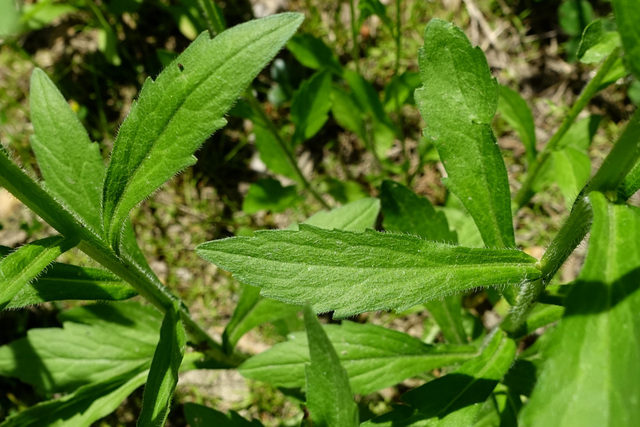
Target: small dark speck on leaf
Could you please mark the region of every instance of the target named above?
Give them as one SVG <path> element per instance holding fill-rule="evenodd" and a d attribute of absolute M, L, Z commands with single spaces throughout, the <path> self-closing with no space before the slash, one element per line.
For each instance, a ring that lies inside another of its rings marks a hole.
<path fill-rule="evenodd" d="M 184 68 L 183 64 L 179 63 L 177 65 L 181 72 L 182 70 L 183 72 Z"/>

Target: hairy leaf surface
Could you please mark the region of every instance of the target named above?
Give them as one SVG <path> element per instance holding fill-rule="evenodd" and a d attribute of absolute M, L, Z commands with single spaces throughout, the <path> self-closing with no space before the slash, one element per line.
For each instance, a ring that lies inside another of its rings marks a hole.
<path fill-rule="evenodd" d="M 186 343 L 186 334 L 180 316 L 179 304 L 175 303 L 172 309 L 166 310 L 160 331 L 160 339 L 154 353 L 149 372 L 143 398 L 141 414 L 137 422 L 137 426 L 162 426 L 165 422 L 169 411 L 172 396 L 178 381 L 178 371 L 184 355 Z"/>
<path fill-rule="evenodd" d="M 591 193 L 589 197 L 593 205 L 594 218 L 586 261 L 580 276 L 565 301 L 566 310 L 544 351 L 547 358 L 531 398 L 521 414 L 521 423 L 525 426 L 544 426 L 550 423 L 572 426 L 613 426 L 632 425 L 640 416 L 640 388 L 637 380 L 640 376 L 640 367 L 637 362 L 640 358 L 640 319 L 637 308 L 640 304 L 640 212 L 637 208 L 609 203 L 601 193 Z"/>
<path fill-rule="evenodd" d="M 480 356 L 465 363 L 453 372 L 425 384 L 404 394 L 401 398 L 410 407 L 399 407 L 393 411 L 362 424 L 362 426 L 370 427 L 465 426 L 472 425 L 475 418 L 481 408 L 481 404 L 487 399 L 500 380 L 506 373 L 513 362 L 516 352 L 516 343 L 501 330 L 497 330 Z"/>
<path fill-rule="evenodd" d="M 240 93 L 293 34 L 304 18 L 301 14 L 285 13 L 239 25 L 210 39 L 208 33 L 201 34 L 155 81 L 148 79 L 117 136 L 106 176 L 103 199 L 103 221 L 107 237 L 116 249 L 122 226 L 131 209 L 179 171 L 195 162 L 194 151 L 215 131 L 226 124 L 223 116 L 231 107 Z"/>
<path fill-rule="evenodd" d="M 358 408 L 351 394 L 348 376 L 331 342 L 317 319 L 315 314 L 307 305 L 304 309 L 304 320 L 307 333 L 310 362 L 305 365 L 306 381 L 306 402 L 313 425 L 319 427 L 330 427 L 334 426 L 355 427 L 359 426 L 359 420 Z"/>
<path fill-rule="evenodd" d="M 79 218 L 98 235 L 102 235 L 101 214 L 101 193 L 105 175 L 105 166 L 97 143 L 92 143 L 86 131 L 58 89 L 42 70 L 36 68 L 31 77 L 30 100 L 31 118 L 34 128 L 34 134 L 30 140 L 47 188 Z"/>
<path fill-rule="evenodd" d="M 39 275 L 50 264 L 60 255 L 70 249 L 76 246 L 77 240 L 67 238 L 59 235 L 38 240 L 23 246 L 21 248 L 0 260 L 0 310 L 4 309 L 19 292 Z"/>
<path fill-rule="evenodd" d="M 491 125 L 498 103 L 498 85 L 492 77 L 482 50 L 473 47 L 460 29 L 442 20 L 432 19 L 427 25 L 424 35 L 425 44 L 418 54 L 423 87 L 416 90 L 415 99 L 426 124 L 424 133 L 435 145 L 448 175 L 445 184 L 458 197 L 474 219 L 486 245 L 490 247 L 515 247 L 508 179 L 506 169 L 494 136 Z"/>
<path fill-rule="evenodd" d="M 363 233 L 325 230 L 302 224 L 299 231 L 258 231 L 254 237 L 237 237 L 204 243 L 196 249 L 200 256 L 233 273 L 238 280 L 249 285 L 262 287 L 262 295 L 298 305 L 311 304 L 316 312 L 335 311 L 335 317 L 345 317 L 362 312 L 395 308 L 402 310 L 435 298 L 482 286 L 501 285 L 516 285 L 526 280 L 536 279 L 541 273 L 535 266 L 536 259 L 516 250 L 479 249 L 458 247 L 426 241 L 416 237 L 370 231 Z"/>
<path fill-rule="evenodd" d="M 431 346 L 406 334 L 371 324 L 360 324 L 346 321 L 339 325 L 325 325 L 324 329 L 349 377 L 352 392 L 364 395 L 395 384 L 420 373 L 466 361 L 477 355 L 477 349 L 469 345 L 460 346 L 446 345 Z M 279 387 L 303 387 L 305 383 L 304 365 L 309 361 L 309 354 L 306 335 L 300 331 L 290 335 L 289 340 L 255 356 L 243 363 L 240 368 L 241 374 L 248 378 L 268 382 Z"/>

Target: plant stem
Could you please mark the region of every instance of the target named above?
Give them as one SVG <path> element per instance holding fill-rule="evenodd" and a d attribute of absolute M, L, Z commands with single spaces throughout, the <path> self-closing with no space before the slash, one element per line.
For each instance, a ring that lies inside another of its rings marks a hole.
<path fill-rule="evenodd" d="M 640 109 L 638 109 L 622 134 L 591 181 L 586 185 L 579 195 L 568 218 L 550 244 L 538 265 L 542 273 L 542 278 L 525 285 L 520 293 L 516 304 L 503 323 L 503 329 L 513 332 L 523 323 L 531 308 L 546 286 L 555 275 L 562 265 L 584 238 L 590 229 L 593 218 L 593 214 L 588 196 L 592 192 L 596 191 L 604 193 L 610 200 L 616 201 L 619 195 L 618 190 L 626 176 L 633 167 L 640 157 Z"/>
<path fill-rule="evenodd" d="M 220 10 L 213 0 L 198 0 L 198 3 L 203 12 L 207 25 L 210 36 L 213 37 L 218 34 L 225 30 L 226 26 L 225 20 Z"/>
<path fill-rule="evenodd" d="M 356 27 L 356 18 L 355 11 L 354 0 L 349 0 L 350 14 L 350 21 L 352 33 L 352 39 L 353 43 L 352 52 L 353 59 L 357 73 L 361 75 L 359 64 L 359 58 L 360 56 L 358 38 L 358 30 Z"/>
<path fill-rule="evenodd" d="M 197 344 L 207 344 L 207 349 L 211 356 L 224 365 L 235 366 L 241 361 L 239 355 L 225 355 L 220 344 L 212 338 L 193 320 L 184 304 L 164 286 L 152 272 L 141 267 L 132 261 L 117 255 L 95 231 L 86 226 L 70 212 L 59 203 L 33 179 L 10 159 L 6 150 L 0 146 L 0 186 L 5 188 L 35 213 L 64 236 L 81 240 L 78 248 L 90 257 L 128 283 L 143 297 L 164 314 L 175 301 L 179 302 L 181 309 L 181 316 L 193 341 Z"/>
<path fill-rule="evenodd" d="M 320 202 L 325 209 L 330 209 L 329 205 L 313 187 L 309 181 L 304 175 L 300 169 L 287 143 L 286 143 L 273 123 L 267 116 L 259 102 L 251 90 L 247 90 L 245 93 L 247 99 L 255 112 L 259 115 L 262 122 L 273 135 L 281 149 L 285 154 L 285 158 L 287 162 L 296 174 L 300 182 L 306 190 L 310 192 L 314 198 Z"/>
<path fill-rule="evenodd" d="M 396 90 L 394 95 L 395 95 L 396 118 L 403 156 L 406 164 L 405 171 L 405 180 L 407 185 L 410 185 L 410 161 L 409 154 L 407 150 L 406 141 L 403 125 L 403 120 L 398 90 Z M 396 0 L 395 4 L 396 6 L 396 28 L 395 33 L 396 51 L 394 75 L 397 79 L 400 72 L 401 46 L 401 29 L 402 25 L 401 18 L 401 0 Z"/>
<path fill-rule="evenodd" d="M 569 112 L 562 122 L 560 127 L 548 142 L 542 152 L 539 153 L 536 162 L 532 163 L 525 180 L 516 195 L 514 201 L 518 209 L 525 205 L 531 198 L 534 194 L 532 187 L 542 167 L 548 160 L 552 152 L 556 149 L 558 144 L 569 129 L 581 111 L 585 108 L 588 103 L 597 93 L 601 88 L 602 81 L 614 65 L 620 54 L 620 48 L 617 48 L 610 54 L 601 66 L 595 76 L 587 85 L 571 108 Z"/>

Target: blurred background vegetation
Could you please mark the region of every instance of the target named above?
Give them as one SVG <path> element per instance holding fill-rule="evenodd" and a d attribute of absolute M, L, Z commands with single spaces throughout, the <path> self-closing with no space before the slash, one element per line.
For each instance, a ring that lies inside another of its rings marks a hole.
<path fill-rule="evenodd" d="M 575 61 L 582 29 L 595 18 L 611 16 L 611 4 L 604 0 L 404 0 L 400 1 L 240 0 L 118 0 L 26 1 L 0 0 L 0 141 L 9 146 L 24 167 L 39 174 L 28 140 L 32 131 L 29 120 L 28 89 L 32 69 L 39 66 L 53 79 L 107 159 L 116 133 L 146 78 L 155 76 L 202 31 L 215 31 L 210 8 L 217 8 L 227 26 L 282 11 L 302 11 L 307 17 L 297 37 L 255 81 L 252 90 L 228 116 L 229 125 L 211 137 L 199 152 L 197 165 L 178 176 L 133 212 L 133 220 L 141 247 L 161 280 L 184 299 L 193 314 L 215 334 L 221 334 L 236 305 L 241 285 L 195 255 L 193 248 L 202 242 L 232 235 L 249 235 L 256 229 L 289 227 L 321 209 L 377 194 L 382 178 L 399 180 L 437 205 L 455 206 L 439 180 L 444 172 L 434 149 L 421 138 L 421 120 L 411 96 L 417 84 L 417 56 L 426 22 L 434 16 L 454 22 L 484 51 L 497 81 L 523 95 L 533 113 L 538 143 L 543 145 L 557 127 L 595 68 Z M 233 371 L 203 373 L 197 370 L 181 378 L 175 405 L 190 401 L 236 410 L 267 425 L 296 425 L 301 415 L 295 399 L 267 385 L 246 381 Z M 626 77 L 599 94 L 583 114 L 602 116 L 587 153 L 597 166 L 619 132 L 618 124 L 626 119 L 640 99 L 640 84 Z M 551 190 L 538 196 L 515 218 L 518 243 L 538 257 L 567 211 L 562 189 L 552 185 Z M 52 231 L 0 188 L 0 244 L 15 247 Z M 24 335 L 29 328 L 58 325 L 55 314 L 73 303 L 56 303 L 0 314 L 0 346 Z M 364 316 L 373 322 L 404 331 L 425 340 L 438 340 L 437 330 L 425 309 L 407 313 L 372 313 Z M 524 145 L 503 117 L 497 116 L 494 125 L 515 192 L 526 161 Z M 253 355 L 302 327 L 298 317 L 292 315 L 244 336 L 238 348 Z M 43 399 L 34 390 L 16 380 L 0 378 L 0 418 Z M 466 296 L 469 321 L 489 324 L 500 311 L 485 291 Z M 283 166 L 259 145 L 270 138 L 282 139 L 295 158 L 303 180 L 288 166 Z M 361 399 L 362 407 L 371 414 L 384 412 L 409 383 Z M 134 425 L 141 396 L 139 392 L 100 425 Z M 319 121 L 315 129 L 299 137 L 300 112 L 313 103 Z M 562 272 L 563 281 L 573 280 L 581 262 L 579 250 Z M 309 89 L 325 81 L 336 87 L 331 96 Z M 173 410 L 168 425 L 185 425 L 180 410 Z M 66 260 L 79 264 L 88 263 L 79 253 L 70 253 Z M 362 111 L 354 116 L 348 114 L 353 107 Z"/>

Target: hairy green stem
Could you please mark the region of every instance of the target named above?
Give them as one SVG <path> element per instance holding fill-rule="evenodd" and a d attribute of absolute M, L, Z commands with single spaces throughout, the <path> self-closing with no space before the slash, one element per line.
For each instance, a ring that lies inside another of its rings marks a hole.
<path fill-rule="evenodd" d="M 558 144 L 569 129 L 579 114 L 586 106 L 591 99 L 599 92 L 604 78 L 612 68 L 620 54 L 620 49 L 618 48 L 611 53 L 603 63 L 596 74 L 587 85 L 571 108 L 569 112 L 562 122 L 560 127 L 548 142 L 542 152 L 538 154 L 536 162 L 532 163 L 525 179 L 521 187 L 515 196 L 514 201 L 518 209 L 525 205 L 531 198 L 534 194 L 533 189 L 533 185 L 542 167 L 548 160 L 552 152 L 556 149 Z"/>
<path fill-rule="evenodd" d="M 238 355 L 225 355 L 220 344 L 212 338 L 193 320 L 184 304 L 163 285 L 153 273 L 144 269 L 131 260 L 118 256 L 103 239 L 59 203 L 33 179 L 11 160 L 6 150 L 0 146 L 0 186 L 5 188 L 35 213 L 64 236 L 81 240 L 78 248 L 107 269 L 128 283 L 143 297 L 164 314 L 175 302 L 180 302 L 181 317 L 194 343 L 205 345 L 210 356 L 225 365 L 236 366 L 242 360 Z"/>
<path fill-rule="evenodd" d="M 503 323 L 503 329 L 513 332 L 524 322 L 531 308 L 547 285 L 567 259 L 584 238 L 590 229 L 594 217 L 588 196 L 593 191 L 603 192 L 610 200 L 617 201 L 619 194 L 619 189 L 628 173 L 640 158 L 640 110 L 636 110 L 628 125 L 594 176 L 581 192 L 576 201 L 569 216 L 548 247 L 538 265 L 542 273 L 542 277 L 536 281 L 526 284 L 518 296 L 517 302 Z"/>
<path fill-rule="evenodd" d="M 285 158 L 287 162 L 294 171 L 305 189 L 311 193 L 313 197 L 321 203 L 324 208 L 330 209 L 329 205 L 313 187 L 309 180 L 304 175 L 300 169 L 290 149 L 271 120 L 267 116 L 254 94 L 249 89 L 245 93 L 247 101 L 249 102 L 252 108 L 259 116 L 264 125 L 266 125 L 276 140 L 281 149 L 285 154 Z"/>

